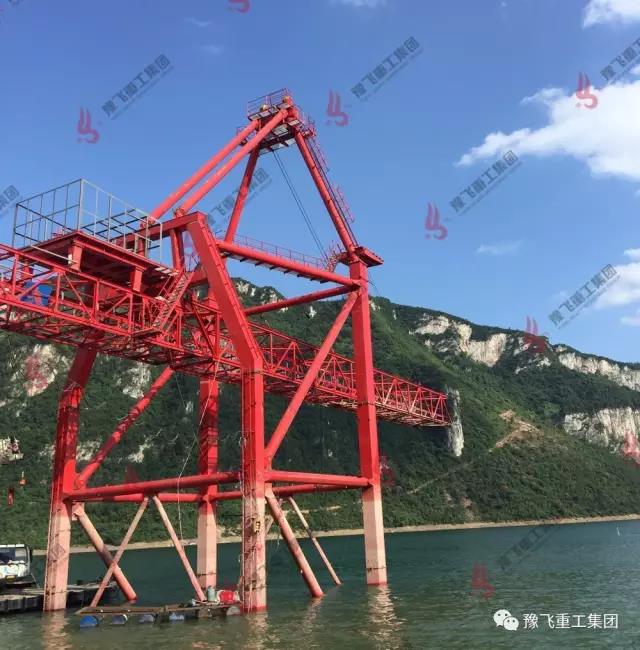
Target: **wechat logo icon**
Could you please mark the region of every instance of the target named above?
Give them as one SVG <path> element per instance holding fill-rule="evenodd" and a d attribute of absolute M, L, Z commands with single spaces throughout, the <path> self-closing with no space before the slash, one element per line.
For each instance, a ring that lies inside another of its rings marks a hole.
<path fill-rule="evenodd" d="M 497 627 L 502 627 L 507 630 L 514 631 L 518 629 L 519 625 L 519 620 L 515 617 L 511 615 L 509 611 L 505 609 L 495 611 L 493 618 L 495 623 Z"/>

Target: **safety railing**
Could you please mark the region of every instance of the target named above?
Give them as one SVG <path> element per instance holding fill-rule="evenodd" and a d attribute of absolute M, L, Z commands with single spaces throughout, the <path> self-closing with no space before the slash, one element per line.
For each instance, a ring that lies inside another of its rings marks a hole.
<path fill-rule="evenodd" d="M 16 205 L 12 244 L 14 248 L 36 247 L 48 240 L 77 231 L 85 233 L 158 261 L 162 261 L 162 223 L 150 223 L 147 213 L 105 191 L 82 178 L 21 201 Z M 150 237 L 150 227 L 154 227 L 154 238 Z"/>

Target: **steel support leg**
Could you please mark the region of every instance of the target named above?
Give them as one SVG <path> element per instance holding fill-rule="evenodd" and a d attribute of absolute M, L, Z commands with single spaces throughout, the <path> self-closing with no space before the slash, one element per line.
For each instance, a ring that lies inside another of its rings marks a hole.
<path fill-rule="evenodd" d="M 282 532 L 283 536 L 306 583 L 313 597 L 319 597 L 323 596 L 323 592 L 315 576 L 285 515 L 271 489 L 267 489 L 266 498 L 272 513 Z"/>
<path fill-rule="evenodd" d="M 380 470 L 375 402 L 375 390 L 373 378 L 373 358 L 368 287 L 367 268 L 363 262 L 358 261 L 351 264 L 350 269 L 351 278 L 361 283 L 357 301 L 352 312 L 355 374 L 358 405 L 357 409 L 358 439 L 361 475 L 369 479 L 372 485 L 362 490 L 362 500 L 367 584 L 372 585 L 386 584 L 387 578 L 381 489 L 380 484 Z"/>
<path fill-rule="evenodd" d="M 119 566 L 115 565 L 115 561 L 102 538 L 87 515 L 82 505 L 75 505 L 73 509 L 73 514 L 78 522 L 84 530 L 92 544 L 108 569 L 113 568 L 113 576 L 122 592 L 128 602 L 134 602 L 138 599 L 136 593 Z"/>
<path fill-rule="evenodd" d="M 203 499 L 198 507 L 197 568 L 197 575 L 200 586 L 204 589 L 216 586 L 217 562 L 217 530 L 215 493 L 217 493 L 217 485 L 212 485 L 201 489 Z M 209 474 L 217 471 L 218 449 L 218 382 L 211 378 L 201 378 L 200 383 L 200 412 L 199 441 L 200 449 L 198 463 L 198 470 L 200 474 Z M 210 501 L 207 497 L 214 497 Z"/>
<path fill-rule="evenodd" d="M 76 454 L 79 423 L 79 407 L 90 372 L 96 356 L 96 349 L 81 348 L 77 351 L 68 375 L 59 404 L 57 423 L 51 495 L 48 541 L 45 574 L 44 611 L 63 610 L 66 605 L 71 532 L 72 504 L 70 499 L 65 499 L 64 494 L 73 491 L 76 474 Z"/>
<path fill-rule="evenodd" d="M 244 371 L 242 381 L 242 500 L 243 507 L 242 518 L 242 598 L 244 611 L 248 613 L 266 609 L 266 554 L 265 509 L 264 452 L 264 402 L 263 377 L 261 372 Z"/>

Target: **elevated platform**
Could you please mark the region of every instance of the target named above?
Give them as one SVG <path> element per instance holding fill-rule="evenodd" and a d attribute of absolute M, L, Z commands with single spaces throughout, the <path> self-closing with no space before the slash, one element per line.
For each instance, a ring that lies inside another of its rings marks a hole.
<path fill-rule="evenodd" d="M 219 381 L 234 383 L 240 382 L 240 361 L 218 310 L 197 300 L 191 292 L 168 310 L 166 297 L 179 277 L 180 270 L 158 264 L 145 257 L 76 230 L 19 251 L 0 244 L 0 328 L 48 341 L 77 347 L 92 341 L 102 353 L 158 365 L 168 365 L 187 374 L 206 376 L 213 372 Z M 445 395 L 376 369 L 374 379 L 378 416 L 387 420 L 421 426 L 442 426 L 449 423 Z M 251 322 L 252 331 L 261 348 L 264 361 L 265 389 L 275 394 L 290 396 L 295 392 L 319 349 L 271 328 Z M 327 358 L 307 397 L 310 402 L 350 410 L 357 409 L 355 373 L 352 360 L 332 352 Z M 154 326 L 161 314 L 165 316 L 161 330 Z"/>

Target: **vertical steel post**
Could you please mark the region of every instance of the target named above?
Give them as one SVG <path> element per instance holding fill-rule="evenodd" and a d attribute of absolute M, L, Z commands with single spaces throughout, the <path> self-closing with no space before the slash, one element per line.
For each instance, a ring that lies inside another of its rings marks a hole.
<path fill-rule="evenodd" d="M 365 263 L 360 260 L 356 260 L 350 264 L 350 277 L 361 284 L 357 300 L 352 312 L 355 377 L 357 397 L 357 410 L 358 440 L 360 463 L 360 475 L 370 480 L 370 486 L 363 489 L 362 498 L 366 572 L 367 584 L 372 585 L 386 584 L 387 580 L 379 458 L 375 398 L 375 388 L 373 376 L 373 357 L 368 286 L 368 271 Z"/>
<path fill-rule="evenodd" d="M 244 612 L 256 612 L 266 609 L 265 485 L 264 446 L 264 397 L 263 354 L 254 336 L 217 244 L 203 219 L 200 215 L 197 221 L 189 223 L 187 227 L 203 266 L 209 283 L 209 290 L 213 292 L 241 364 L 242 454 L 241 466 L 242 520 L 242 599 Z"/>
<path fill-rule="evenodd" d="M 44 611 L 52 611 L 64 609 L 66 605 L 70 546 L 71 536 L 72 503 L 70 498 L 64 498 L 65 493 L 73 492 L 76 475 L 76 455 L 79 424 L 79 408 L 86 384 L 97 353 L 96 348 L 81 348 L 77 351 L 71 367 L 59 402 L 51 493 L 48 541 L 45 572 Z"/>
<path fill-rule="evenodd" d="M 200 586 L 204 589 L 216 586 L 217 564 L 217 528 L 215 495 L 217 491 L 217 485 L 213 484 L 201 489 L 202 500 L 198 506 L 197 559 L 197 575 Z M 210 474 L 217 471 L 218 453 L 218 399 L 219 389 L 218 382 L 212 378 L 201 378 L 199 398 L 200 402 L 199 447 L 198 470 L 200 474 Z"/>
<path fill-rule="evenodd" d="M 264 457 L 264 384 L 262 370 L 245 369 L 242 375 L 242 468 L 241 472 L 242 512 L 242 594 L 243 608 L 245 612 L 256 612 L 266 609 L 266 546 L 265 523 L 265 480 Z"/>

